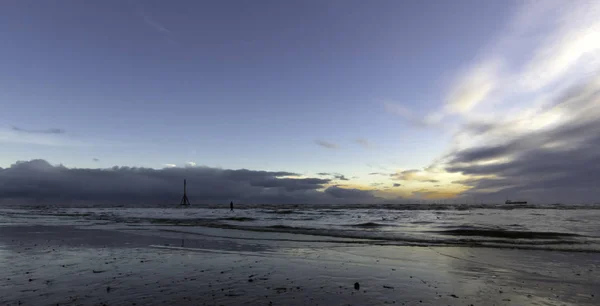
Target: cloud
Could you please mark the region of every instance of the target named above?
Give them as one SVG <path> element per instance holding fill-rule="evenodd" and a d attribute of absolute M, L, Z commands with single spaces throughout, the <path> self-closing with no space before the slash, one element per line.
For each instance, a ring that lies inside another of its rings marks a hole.
<path fill-rule="evenodd" d="M 142 18 L 145 24 L 151 28 L 163 34 L 170 34 L 173 32 L 167 28 L 163 25 L 155 20 L 143 7 L 142 4 L 137 1 L 131 1 L 134 6 L 134 13 Z"/>
<path fill-rule="evenodd" d="M 336 174 L 332 176 L 334 177 L 334 178 L 338 180 L 342 180 L 346 181 L 350 180 L 348 178 L 341 174 Z"/>
<path fill-rule="evenodd" d="M 399 171 L 397 172 L 389 175 L 391 176 L 393 180 L 406 181 L 413 181 L 422 182 L 435 183 L 439 182 L 438 180 L 430 178 L 429 174 L 423 171 L 413 169 L 409 170 Z"/>
<path fill-rule="evenodd" d="M 557 17 L 551 32 L 540 40 L 538 47 L 534 52 L 531 60 L 524 66 L 518 81 L 527 90 L 536 90 L 548 86 L 565 77 L 572 77 L 574 71 L 578 74 L 597 71 L 600 63 L 597 57 L 600 47 L 600 22 L 597 17 L 600 4 L 594 1 L 584 2 L 574 5 L 563 3 L 549 8 L 549 14 Z"/>
<path fill-rule="evenodd" d="M 176 164 L 172 164 L 166 163 L 168 164 L 164 164 L 164 167 L 171 168 L 177 167 L 177 166 Z"/>
<path fill-rule="evenodd" d="M 387 112 L 398 116 L 408 121 L 412 125 L 418 127 L 428 127 L 437 125 L 441 120 L 443 118 L 443 114 L 439 113 L 433 113 L 426 116 L 422 116 L 415 113 L 410 110 L 404 106 L 394 102 L 389 101 L 385 101 L 383 104 L 384 108 Z"/>
<path fill-rule="evenodd" d="M 195 162 L 191 161 L 185 163 L 186 167 L 196 167 L 197 164 Z"/>
<path fill-rule="evenodd" d="M 315 140 L 315 143 L 320 146 L 329 149 L 338 149 L 339 147 L 338 145 L 334 143 L 321 140 Z"/>
<path fill-rule="evenodd" d="M 376 198 L 372 193 L 372 191 L 367 190 L 353 189 L 349 189 L 341 188 L 337 186 L 331 186 L 324 191 L 324 193 L 338 199 L 353 199 L 354 203 L 364 202 L 364 200 L 375 200 Z"/>
<path fill-rule="evenodd" d="M 140 3 L 136 1 L 132 1 L 134 6 L 133 10 L 136 15 L 141 18 L 146 26 L 160 34 L 167 40 L 171 43 L 179 45 L 181 44 L 173 38 L 173 32 L 163 24 L 159 22 L 146 10 L 144 8 Z"/>
<path fill-rule="evenodd" d="M 15 126 L 8 128 L 0 128 L 0 142 L 18 143 L 51 146 L 86 146 L 93 145 L 83 141 L 70 137 L 64 129 L 57 128 L 39 129 L 27 129 Z M 92 144 L 96 145 L 97 143 Z"/>
<path fill-rule="evenodd" d="M 18 132 L 22 133 L 37 134 L 64 134 L 67 132 L 63 129 L 57 128 L 52 128 L 40 130 L 32 129 L 24 129 L 16 126 L 12 126 L 12 130 Z"/>
<path fill-rule="evenodd" d="M 517 144 L 512 144 L 492 146 L 484 146 L 466 149 L 453 153 L 451 163 L 470 162 L 486 161 L 496 159 L 501 157 L 508 156 L 508 153 L 511 153 L 516 145 Z"/>
<path fill-rule="evenodd" d="M 488 96 L 497 85 L 498 79 L 497 75 L 500 64 L 493 61 L 487 61 L 489 62 L 480 63 L 460 78 L 452 88 L 447 100 L 447 110 L 452 113 L 465 113 L 471 110 Z"/>
<path fill-rule="evenodd" d="M 379 165 L 376 165 L 368 163 L 364 165 L 368 166 L 367 167 L 380 170 L 385 171 L 389 171 L 389 169 L 387 167 Z"/>
<path fill-rule="evenodd" d="M 597 13 L 600 9 L 600 2 L 594 1 L 565 2 L 555 1 L 531 1 L 522 3 L 498 34 L 483 48 L 473 56 L 474 60 L 466 64 L 464 70 L 460 71 L 450 83 L 446 91 L 446 97 L 438 108 L 430 111 L 428 115 L 419 115 L 410 110 L 394 104 L 387 105 L 388 110 L 404 117 L 415 123 L 437 122 L 442 127 L 448 122 L 464 121 L 476 125 L 473 121 L 501 121 L 516 115 L 527 117 L 526 112 L 532 108 L 548 102 L 548 97 L 586 79 L 600 71 L 600 21 L 597 17 Z M 518 128 L 528 128 L 519 123 Z M 487 128 L 479 124 L 476 128 Z"/>
<path fill-rule="evenodd" d="M 187 179 L 188 196 L 194 205 L 225 203 L 233 200 L 240 203 L 271 204 L 275 203 L 308 204 L 378 203 L 384 200 L 373 195 L 371 190 L 346 189 L 339 186 L 324 187 L 331 183 L 329 179 L 302 177 L 295 173 L 283 171 L 261 171 L 242 169 L 235 170 L 205 167 L 180 167 L 157 169 L 130 167 L 115 167 L 103 169 L 70 168 L 60 165 L 54 166 L 44 160 L 20 161 L 4 169 L 0 168 L 0 204 L 113 205 L 176 205 L 181 197 L 182 180 Z"/>
<path fill-rule="evenodd" d="M 97 158 L 96 158 L 91 159 L 95 162 L 99 162 L 100 160 Z"/>
<path fill-rule="evenodd" d="M 144 12 L 142 12 L 142 16 L 145 23 L 156 30 L 163 33 L 169 34 L 173 33 L 171 31 L 158 22 L 154 20 L 151 16 Z"/>
<path fill-rule="evenodd" d="M 536 117 L 548 118 L 547 113 L 560 113 L 559 124 L 541 124 L 538 128 L 503 134 L 503 130 L 511 130 L 511 126 L 502 121 L 482 129 L 477 128 L 475 133 L 488 141 L 454 151 L 448 156 L 445 171 L 465 173 L 469 178 L 459 182 L 472 188 L 464 195 L 476 195 L 502 202 L 506 197 L 526 199 L 539 202 L 571 202 L 575 201 L 596 202 L 600 195 L 600 190 L 596 187 L 599 179 L 594 175 L 600 171 L 600 74 L 591 78 L 586 82 L 567 89 L 545 107 L 538 110 Z M 501 134 L 510 136 L 495 142 L 489 134 Z"/>
<path fill-rule="evenodd" d="M 402 185 L 398 183 L 394 183 L 393 186 L 394 187 L 399 187 Z"/>
<path fill-rule="evenodd" d="M 523 3 L 499 34 L 475 54 L 472 62 L 466 64 L 464 70 L 458 72 L 447 88 L 445 98 L 438 107 L 429 111 L 429 115 L 420 115 L 394 104 L 388 105 L 388 110 L 418 123 L 428 118 L 439 119 L 442 127 L 449 123 L 456 132 L 447 151 L 425 170 L 427 180 L 448 175 L 461 175 L 464 179 L 457 183 L 471 188 L 463 196 L 475 196 L 502 202 L 509 197 L 541 202 L 571 202 L 578 201 L 597 202 L 600 192 L 591 187 L 599 181 L 593 178 L 600 156 L 600 78 L 600 20 L 596 17 L 600 8 L 600 1 L 563 2 L 559 1 L 529 1 Z M 392 178 L 398 180 L 419 180 L 420 171 L 408 170 L 393 174 Z M 417 196 L 433 196 L 429 190 L 423 190 Z"/>
<path fill-rule="evenodd" d="M 355 142 L 365 148 L 370 148 L 372 146 L 368 140 L 363 138 L 358 138 L 354 141 L 357 141 Z"/>
<path fill-rule="evenodd" d="M 333 173 L 319 172 L 321 173 L 317 173 L 317 175 L 322 176 L 328 176 L 333 178 L 334 179 L 339 180 L 343 180 L 345 181 L 350 180 L 342 174 L 337 173 Z"/>
<path fill-rule="evenodd" d="M 438 191 L 434 191 L 426 189 L 421 189 L 411 193 L 414 198 L 419 199 L 431 199 L 429 200 L 438 199 L 444 199 L 453 198 L 457 195 L 455 193 L 451 192 Z"/>

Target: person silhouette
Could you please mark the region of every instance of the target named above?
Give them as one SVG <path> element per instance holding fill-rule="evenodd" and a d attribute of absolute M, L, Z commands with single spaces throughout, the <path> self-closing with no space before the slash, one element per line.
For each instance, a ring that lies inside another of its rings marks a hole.
<path fill-rule="evenodd" d="M 230 205 L 230 210 L 233 211 L 234 210 L 233 207 L 233 203 L 231 200 Z"/>

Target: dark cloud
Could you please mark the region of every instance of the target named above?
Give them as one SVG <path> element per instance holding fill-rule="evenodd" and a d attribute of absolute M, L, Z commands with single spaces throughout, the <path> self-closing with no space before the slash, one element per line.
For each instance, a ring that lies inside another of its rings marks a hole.
<path fill-rule="evenodd" d="M 33 160 L 22 162 L 18 162 L 5 169 L 0 168 L 0 204 L 8 204 L 105 205 L 164 205 L 177 204 L 181 196 L 183 178 L 187 179 L 188 187 L 188 195 L 193 205 L 227 203 L 232 200 L 242 203 L 262 204 L 277 203 L 295 204 L 314 203 L 330 204 L 345 203 L 377 203 L 383 200 L 372 195 L 371 191 L 343 188 L 339 186 L 325 188 L 332 180 L 320 178 L 302 178 L 294 173 L 282 171 L 259 171 L 243 169 L 236 170 L 205 167 L 192 167 L 156 169 L 132 167 L 114 167 L 106 169 L 90 169 L 70 168 L 60 165 L 54 166 L 43 160 Z"/>
<path fill-rule="evenodd" d="M 100 160 L 97 158 L 93 158 L 94 163 L 95 162 L 98 162 Z"/>
<path fill-rule="evenodd" d="M 22 133 L 37 134 L 64 134 L 67 132 L 63 129 L 55 128 L 51 128 L 42 130 L 28 129 L 24 129 L 16 126 L 12 126 L 12 130 L 18 132 Z"/>
<path fill-rule="evenodd" d="M 265 178 L 255 179 L 249 180 L 250 185 L 255 187 L 276 188 L 282 188 L 288 191 L 311 190 L 317 189 L 330 182 L 330 180 L 326 179 L 311 178 L 293 179 L 284 179 L 272 177 Z"/>
<path fill-rule="evenodd" d="M 600 175 L 600 95 L 600 84 L 597 81 L 571 89 L 558 100 L 553 102 L 546 110 L 559 109 L 568 120 L 552 128 L 522 133 L 493 146 L 483 145 L 452 153 L 446 166 L 446 171 L 464 173 L 472 178 L 458 182 L 473 188 L 463 195 L 480 197 L 488 200 L 501 202 L 507 198 L 527 200 L 534 203 L 550 203 L 597 202 L 600 197 Z M 490 130 L 501 131 L 502 123 L 495 127 L 481 128 L 477 131 L 484 134 Z M 489 163 L 480 162 L 499 158 L 503 162 Z"/>
<path fill-rule="evenodd" d="M 322 176 L 330 176 L 331 174 L 330 173 L 320 172 L 321 173 L 317 173 L 317 175 Z"/>
<path fill-rule="evenodd" d="M 394 183 L 393 186 L 394 187 L 399 187 L 402 185 L 398 183 Z"/>
<path fill-rule="evenodd" d="M 341 174 L 337 174 L 333 175 L 334 178 L 338 180 L 348 181 L 349 179 L 343 175 Z"/>
<path fill-rule="evenodd" d="M 330 142 L 322 140 L 315 140 L 315 143 L 320 146 L 329 149 L 338 149 L 339 147 L 337 144 Z"/>
<path fill-rule="evenodd" d="M 451 161 L 452 163 L 473 162 L 483 161 L 490 160 L 504 156 L 512 151 L 512 143 L 507 145 L 503 145 L 484 147 L 479 147 L 463 150 L 455 153 Z"/>
<path fill-rule="evenodd" d="M 363 200 L 375 200 L 377 199 L 370 190 L 350 189 L 341 188 L 338 186 L 331 186 L 325 190 L 325 194 L 327 194 L 339 199 L 353 199 L 357 203 L 362 202 L 366 202 Z"/>

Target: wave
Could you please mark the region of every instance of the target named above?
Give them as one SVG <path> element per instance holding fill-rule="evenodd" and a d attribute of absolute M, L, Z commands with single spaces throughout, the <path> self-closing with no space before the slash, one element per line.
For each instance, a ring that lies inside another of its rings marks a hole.
<path fill-rule="evenodd" d="M 508 237 L 492 234 L 482 239 L 471 237 L 464 239 L 459 235 L 446 238 L 441 238 L 430 236 L 381 235 L 381 232 L 368 232 L 296 227 L 284 225 L 275 225 L 263 227 L 255 226 L 244 226 L 220 224 L 209 224 L 208 227 L 231 229 L 260 232 L 283 233 L 344 239 L 350 239 L 340 241 L 316 239 L 307 240 L 303 239 L 298 241 L 331 242 L 353 244 L 385 245 L 402 246 L 431 247 L 479 247 L 540 250 L 600 253 L 600 248 L 584 240 L 563 240 L 559 239 L 553 240 L 548 239 L 536 240 L 514 239 L 509 233 Z M 583 236 L 566 233 L 550 233 L 560 237 L 583 237 Z M 184 230 L 178 230 L 177 232 L 196 234 L 196 232 L 188 232 Z M 296 241 L 295 239 L 284 239 L 291 241 Z M 522 235 L 528 239 L 527 234 Z M 545 232 L 540 232 L 543 237 Z M 264 238 L 256 238 L 261 240 Z M 267 238 L 264 240 L 272 240 Z"/>
<path fill-rule="evenodd" d="M 230 217 L 226 218 L 221 218 L 220 220 L 237 221 L 243 222 L 246 221 L 252 221 L 256 220 L 255 218 L 247 217 Z"/>
<path fill-rule="evenodd" d="M 69 218 L 80 218 L 95 222 L 99 220 L 120 223 L 126 226 L 161 228 L 165 229 L 171 226 L 187 231 L 192 231 L 188 227 L 201 227 L 231 229 L 248 231 L 299 234 L 298 239 L 313 239 L 306 235 L 336 238 L 344 238 L 344 243 L 369 243 L 385 245 L 432 246 L 462 246 L 520 248 L 551 249 L 563 249 L 596 252 L 600 252 L 600 240 L 594 226 L 580 226 L 564 225 L 567 219 L 589 215 L 589 223 L 594 224 L 598 217 L 598 213 L 575 212 L 571 215 L 566 214 L 549 232 L 541 217 L 539 223 L 531 222 L 529 218 L 512 218 L 522 212 L 508 213 L 499 220 L 496 220 L 496 211 L 486 212 L 489 217 L 468 217 L 455 218 L 460 212 L 444 213 L 442 220 L 429 220 L 441 212 L 391 213 L 381 210 L 358 212 L 366 218 L 358 219 L 355 211 L 334 210 L 330 208 L 323 210 L 304 212 L 296 207 L 292 209 L 282 209 L 247 211 L 239 215 L 235 215 L 219 211 L 200 209 L 143 209 L 57 210 L 52 212 L 24 210 L 15 211 L 9 210 L 0 210 L 0 216 L 16 217 L 29 219 L 49 215 L 58 217 L 62 220 Z M 345 216 L 332 216 L 334 211 L 345 214 Z"/>
<path fill-rule="evenodd" d="M 366 223 L 352 224 L 346 226 L 356 227 L 369 228 L 381 227 L 390 226 L 390 225 L 373 222 L 364 222 Z"/>
<path fill-rule="evenodd" d="M 294 214 L 301 213 L 293 210 L 267 210 L 262 212 L 272 214 Z"/>
<path fill-rule="evenodd" d="M 581 235 L 570 233 L 548 232 L 522 231 L 501 230 L 477 229 L 452 229 L 454 230 L 437 231 L 435 232 L 446 235 L 459 236 L 470 236 L 489 237 L 500 238 L 523 239 L 554 239 L 570 237 L 582 237 Z"/>
<path fill-rule="evenodd" d="M 273 225 L 271 226 L 267 226 L 267 228 L 278 229 L 292 229 L 295 227 L 283 225 Z"/>
<path fill-rule="evenodd" d="M 433 224 L 436 222 L 430 221 L 414 221 L 409 223 L 413 224 Z"/>
<path fill-rule="evenodd" d="M 522 244 L 526 243 L 537 244 L 576 244 L 580 243 L 585 244 L 584 242 L 570 239 L 568 238 L 594 238 L 571 233 L 546 232 L 526 231 L 516 231 L 496 229 L 487 229 L 474 227 L 462 229 L 456 229 L 440 231 L 428 231 L 420 234 L 441 234 L 444 236 L 448 236 L 453 239 L 447 239 L 429 235 L 413 236 L 401 233 L 391 233 L 376 231 L 349 231 L 341 229 L 329 229 L 309 227 L 299 227 L 279 224 L 279 225 L 260 226 L 238 225 L 210 222 L 199 222 L 196 220 L 192 224 L 199 226 L 218 228 L 243 230 L 261 232 L 277 232 L 343 238 L 365 239 L 373 240 L 428 244 L 433 245 L 447 244 L 451 245 L 462 244 L 466 244 L 473 245 L 482 242 L 500 242 L 508 244 Z M 374 227 L 389 226 L 373 222 L 367 222 L 365 223 L 350 225 L 354 227 Z M 515 242 L 514 239 L 530 239 L 525 242 Z M 485 239 L 476 239 L 476 237 L 491 238 L 500 238 L 495 240 Z M 170 224 L 173 225 L 190 225 L 191 223 L 185 223 L 183 224 Z M 469 239 L 464 239 L 461 237 L 469 237 Z M 548 241 L 553 239 L 556 241 Z M 537 242 L 534 240 L 541 240 Z"/>

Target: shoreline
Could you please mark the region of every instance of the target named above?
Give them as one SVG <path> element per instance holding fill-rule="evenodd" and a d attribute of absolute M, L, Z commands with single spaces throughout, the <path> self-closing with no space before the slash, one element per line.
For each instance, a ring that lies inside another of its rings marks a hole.
<path fill-rule="evenodd" d="M 440 305 L 598 305 L 600 300 L 594 293 L 600 282 L 594 273 L 600 269 L 600 261 L 595 254 L 457 247 L 426 247 L 363 245 L 340 241 L 320 242 L 298 239 L 287 241 L 268 238 L 285 238 L 276 233 L 257 233 L 205 228 L 195 228 L 206 235 L 162 232 L 152 228 L 132 231 L 66 226 L 0 225 L 0 267 L 5 272 L 0 282 L 0 304 L 21 305 L 164 305 L 237 305 L 246 303 L 261 305 L 386 305 Z M 354 289 L 354 283 L 359 283 L 360 290 Z"/>

